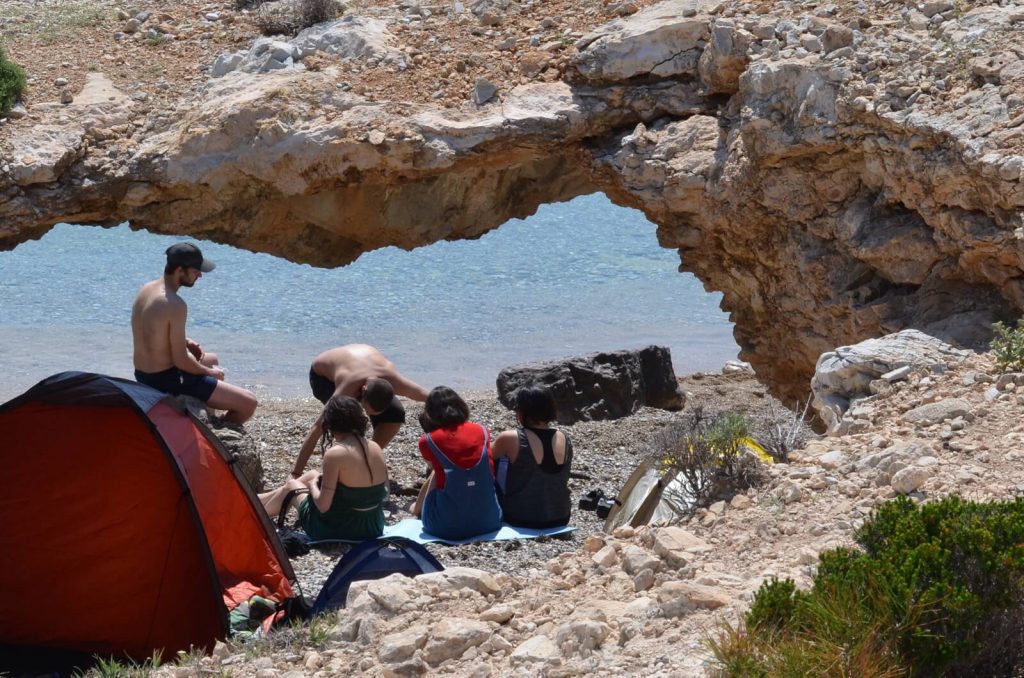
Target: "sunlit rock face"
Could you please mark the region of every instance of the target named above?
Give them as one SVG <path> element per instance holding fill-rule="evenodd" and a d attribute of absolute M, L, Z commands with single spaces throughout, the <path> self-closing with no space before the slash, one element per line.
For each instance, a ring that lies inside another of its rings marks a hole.
<path fill-rule="evenodd" d="M 639 208 L 657 225 L 660 244 L 680 251 L 681 269 L 695 273 L 709 290 L 722 291 L 744 358 L 775 392 L 789 399 L 805 399 L 818 355 L 835 347 L 911 327 L 971 348 L 987 341 L 989 323 L 1024 312 L 1021 257 L 1024 240 L 1024 62 L 998 49 L 1001 41 L 1021 39 L 1021 19 L 1012 8 L 986 7 L 950 19 L 935 31 L 909 29 L 912 39 L 892 40 L 887 29 L 855 29 L 820 16 L 784 18 L 728 12 L 726 2 L 667 1 L 603 27 L 578 42 L 574 68 L 560 82 L 523 84 L 469 113 L 423 104 L 371 101 L 340 89 L 335 69 L 236 72 L 212 79 L 169 116 L 134 118 L 129 100 L 98 77 L 90 84 L 104 96 L 80 96 L 58 116 L 43 112 L 28 134 L 0 138 L 0 246 L 10 248 L 61 221 L 111 224 L 129 220 L 133 227 L 210 239 L 321 266 L 341 266 L 366 251 L 389 245 L 410 248 L 445 239 L 472 238 L 548 203 L 602 190 L 619 204 Z M 976 56 L 941 80 L 935 72 L 950 43 L 981 31 L 992 54 Z M 911 44 L 904 66 L 898 61 L 904 44 Z"/>

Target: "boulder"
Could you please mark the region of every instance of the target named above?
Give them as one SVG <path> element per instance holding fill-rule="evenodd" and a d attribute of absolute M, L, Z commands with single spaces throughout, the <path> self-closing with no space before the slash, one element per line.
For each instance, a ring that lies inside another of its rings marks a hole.
<path fill-rule="evenodd" d="M 466 589 L 475 591 L 484 595 L 493 595 L 501 592 L 501 587 L 491 573 L 472 568 L 457 566 L 437 572 L 429 573 L 418 576 L 415 580 L 419 586 L 427 586 L 431 584 L 439 586 L 442 591 L 456 591 Z"/>
<path fill-rule="evenodd" d="M 971 410 L 970 403 L 960 398 L 948 398 L 932 403 L 928 403 L 910 410 L 904 414 L 904 419 L 908 422 L 927 426 L 969 415 Z"/>
<path fill-rule="evenodd" d="M 670 350 L 664 347 L 650 346 L 639 350 L 598 353 L 555 361 L 508 367 L 501 371 L 497 379 L 498 396 L 503 405 L 512 409 L 516 390 L 525 385 L 540 384 L 550 388 L 556 401 L 559 422 L 567 425 L 580 421 L 614 419 L 629 415 L 645 405 L 670 410 L 679 410 L 685 405 L 685 396 L 679 388 L 672 366 Z"/>
<path fill-rule="evenodd" d="M 917 330 L 904 330 L 880 338 L 867 340 L 851 346 L 844 346 L 822 354 L 818 360 L 811 384 L 813 396 L 812 405 L 831 432 L 838 431 L 844 413 L 849 409 L 852 401 L 870 395 L 869 383 L 900 367 L 928 368 L 941 367 L 960 362 L 968 356 L 967 352 Z"/>
<path fill-rule="evenodd" d="M 624 80 L 639 76 L 648 77 L 693 77 L 696 73 L 698 60 L 709 36 L 707 13 L 713 12 L 716 1 L 668 0 L 656 4 L 627 18 L 611 22 L 580 39 L 575 45 L 580 51 L 575 60 L 576 70 L 583 79 L 593 82 Z"/>

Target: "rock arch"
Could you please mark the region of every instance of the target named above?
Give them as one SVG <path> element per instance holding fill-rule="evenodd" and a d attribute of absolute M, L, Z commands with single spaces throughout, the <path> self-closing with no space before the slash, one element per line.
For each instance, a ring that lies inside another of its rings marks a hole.
<path fill-rule="evenodd" d="M 721 3 L 669 0 L 580 40 L 575 69 L 563 82 L 526 84 L 472 114 L 402 103 L 375 103 L 339 89 L 333 69 L 233 75 L 212 81 L 171 116 L 149 118 L 130 139 L 114 131 L 130 119 L 130 101 L 118 94 L 78 98 L 68 122 L 42 121 L 20 136 L 1 140 L 5 158 L 0 177 L 0 248 L 38 236 L 56 222 L 120 223 L 161 233 L 185 233 L 322 266 L 343 265 L 365 251 L 391 244 L 408 248 L 444 239 L 471 238 L 544 204 L 601 189 L 617 203 L 641 209 L 657 226 L 660 244 L 680 251 L 681 265 L 723 295 L 743 354 L 778 395 L 804 398 L 817 355 L 831 347 L 912 326 L 971 347 L 985 341 L 988 324 L 1024 311 L 1024 189 L 1012 94 L 1021 84 L 972 88 L 947 106 L 916 111 L 907 98 L 864 80 L 850 30 L 823 20 L 817 27 L 818 52 L 779 54 L 777 41 L 747 22 L 722 18 Z"/>

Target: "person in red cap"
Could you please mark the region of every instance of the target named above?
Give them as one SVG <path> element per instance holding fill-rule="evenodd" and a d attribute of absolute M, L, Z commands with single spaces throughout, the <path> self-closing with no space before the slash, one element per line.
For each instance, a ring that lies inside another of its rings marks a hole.
<path fill-rule="evenodd" d="M 212 408 L 226 411 L 223 420 L 242 424 L 253 415 L 257 406 L 256 395 L 245 389 L 225 382 L 216 354 L 205 352 L 199 344 L 186 336 L 187 304 L 177 293 L 180 287 L 192 287 L 201 276 L 215 268 L 215 263 L 204 258 L 199 248 L 191 243 L 177 243 L 166 250 L 167 260 L 163 277 L 145 284 L 137 295 L 132 311 L 131 322 L 133 335 L 135 378 L 139 382 L 168 393 L 194 396 Z"/>

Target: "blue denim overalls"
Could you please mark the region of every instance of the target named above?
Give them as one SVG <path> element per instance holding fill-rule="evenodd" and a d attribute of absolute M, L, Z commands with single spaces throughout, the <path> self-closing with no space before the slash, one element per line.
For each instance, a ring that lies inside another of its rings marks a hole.
<path fill-rule="evenodd" d="M 462 469 L 448 459 L 427 433 L 426 440 L 431 450 L 443 467 L 445 474 L 445 484 L 443 489 L 434 489 L 429 492 L 424 502 L 422 517 L 424 531 L 435 536 L 451 539 L 463 539 L 496 531 L 501 527 L 501 511 L 496 495 L 493 476 L 490 469 L 489 436 L 484 427 L 484 443 L 480 458 L 471 469 Z"/>

